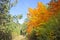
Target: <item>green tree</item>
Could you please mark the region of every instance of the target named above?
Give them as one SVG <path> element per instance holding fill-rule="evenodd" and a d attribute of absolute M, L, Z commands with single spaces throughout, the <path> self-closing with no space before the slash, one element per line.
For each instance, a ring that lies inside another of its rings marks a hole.
<path fill-rule="evenodd" d="M 15 32 L 18 33 L 19 32 L 20 33 L 19 31 L 21 30 L 19 30 L 19 27 L 16 27 L 19 26 L 20 24 L 14 22 L 14 17 L 11 14 L 9 14 L 9 11 L 11 7 L 15 6 L 17 2 L 17 0 L 13 1 L 11 4 L 11 0 L 0 0 L 0 34 L 2 34 L 2 35 L 0 35 L 0 36 L 2 36 L 2 38 L 0 38 L 0 40 L 11 40 L 11 39 L 9 39 L 12 35 L 11 36 L 12 32 Z M 18 17 L 17 19 L 18 20 L 18 18 L 20 18 L 21 16 Z M 3 36 L 6 36 L 3 38 Z M 1 31 L 3 31 L 1 32 Z M 7 36 L 9 36 L 7 37 Z M 16 18 L 15 19 L 16 19 Z M 3 34 L 4 34 L 4 35 Z M 8 39 L 7 39 L 8 38 Z"/>

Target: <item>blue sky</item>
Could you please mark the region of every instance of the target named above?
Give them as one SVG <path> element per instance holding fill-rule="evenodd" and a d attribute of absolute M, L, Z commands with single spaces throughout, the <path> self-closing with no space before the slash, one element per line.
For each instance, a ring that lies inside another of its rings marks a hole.
<path fill-rule="evenodd" d="M 10 14 L 15 15 L 22 14 L 23 16 L 24 17 L 20 20 L 18 21 L 22 24 L 24 21 L 26 17 L 27 19 L 28 8 L 31 8 L 29 7 L 34 8 L 36 7 L 38 2 L 44 2 L 42 3 L 46 4 L 51 0 L 18 0 L 18 2 L 16 6 L 11 8 L 10 13 Z"/>

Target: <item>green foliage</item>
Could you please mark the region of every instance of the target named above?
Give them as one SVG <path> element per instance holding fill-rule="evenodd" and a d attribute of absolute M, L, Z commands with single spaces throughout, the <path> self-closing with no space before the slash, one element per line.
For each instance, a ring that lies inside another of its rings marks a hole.
<path fill-rule="evenodd" d="M 19 15 L 15 16 L 17 15 L 13 16 L 14 22 L 19 23 L 18 21 L 20 21 L 18 20 L 22 18 L 22 15 L 21 14 Z"/>
<path fill-rule="evenodd" d="M 0 31 L 0 40 L 12 40 L 11 32 L 9 31 L 8 33 L 1 30 Z"/>
<path fill-rule="evenodd" d="M 37 38 L 36 31 L 34 30 L 30 33 L 32 34 L 28 34 L 27 38 L 28 36 L 28 40 L 37 40 Z"/>
<path fill-rule="evenodd" d="M 22 18 L 22 15 L 18 15 L 17 18 L 20 19 Z"/>
<path fill-rule="evenodd" d="M 16 0 L 11 3 L 11 0 L 0 0 L 0 32 L 1 36 L 0 34 L 0 40 L 11 40 L 12 38 L 12 34 L 14 34 L 13 32 L 17 33 L 19 36 L 20 32 L 20 24 L 19 23 L 15 23 L 14 20 L 16 19 L 17 22 L 19 18 L 20 20 L 22 17 L 22 15 L 18 15 L 20 16 L 13 18 L 15 17 L 10 14 L 9 13 L 10 8 L 14 6 L 15 6 L 15 5 L 17 2 L 17 0 Z M 13 35 L 13 36 L 14 36 L 15 35 Z"/>
<path fill-rule="evenodd" d="M 27 25 L 25 21 L 22 25 L 21 23 L 20 32 L 21 34 L 26 35 L 26 33 Z"/>

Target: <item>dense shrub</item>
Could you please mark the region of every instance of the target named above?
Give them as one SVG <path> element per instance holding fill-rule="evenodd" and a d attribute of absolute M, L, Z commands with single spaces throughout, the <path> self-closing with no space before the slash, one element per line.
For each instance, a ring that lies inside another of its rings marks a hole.
<path fill-rule="evenodd" d="M 12 36 L 10 30 L 8 33 L 3 31 L 4 30 L 0 31 L 0 40 L 12 40 Z"/>

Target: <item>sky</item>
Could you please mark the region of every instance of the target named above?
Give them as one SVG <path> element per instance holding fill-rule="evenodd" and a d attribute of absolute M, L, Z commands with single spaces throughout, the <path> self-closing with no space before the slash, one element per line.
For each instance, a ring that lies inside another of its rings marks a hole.
<path fill-rule="evenodd" d="M 42 3 L 46 4 L 51 0 L 18 0 L 18 1 L 17 5 L 11 8 L 10 10 L 10 14 L 15 15 L 23 14 L 21 15 L 23 15 L 22 19 L 18 20 L 20 21 L 18 22 L 22 24 L 27 17 L 28 9 L 29 8 L 35 8 L 36 7 L 38 2 L 42 2 Z"/>

